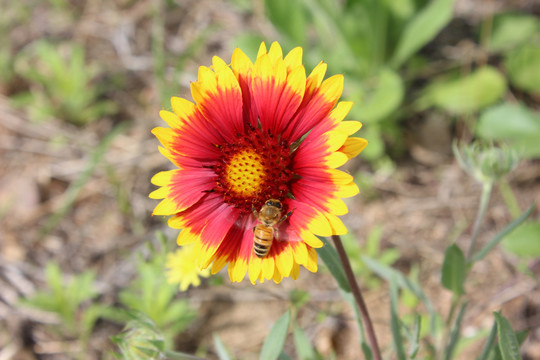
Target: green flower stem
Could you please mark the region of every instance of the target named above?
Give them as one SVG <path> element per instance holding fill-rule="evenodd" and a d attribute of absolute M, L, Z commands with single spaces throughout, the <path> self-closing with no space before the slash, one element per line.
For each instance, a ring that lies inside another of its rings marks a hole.
<path fill-rule="evenodd" d="M 484 218 L 491 195 L 493 187 L 493 183 L 489 181 L 483 182 L 482 193 L 479 208 L 474 222 L 473 231 L 469 247 L 467 253 L 466 257 L 468 264 L 472 257 L 475 246 L 478 236 L 481 224 Z"/>
<path fill-rule="evenodd" d="M 446 359 L 445 355 L 449 342 L 451 330 L 454 325 L 454 319 L 456 310 L 460 302 L 461 296 L 455 296 L 455 294 L 452 298 L 451 306 L 445 322 L 441 339 L 440 345 L 437 354 L 436 359 L 441 360 Z"/>
<path fill-rule="evenodd" d="M 470 265 L 481 226 L 490 200 L 493 187 L 493 181 L 483 181 L 482 192 L 480 202 L 473 227 L 473 231 L 466 257 L 466 261 Z M 437 355 L 437 359 L 446 359 L 445 355 L 450 337 L 451 329 L 455 327 L 456 323 L 459 321 L 459 317 L 455 319 L 455 312 L 465 295 L 465 293 L 457 296 L 455 294 L 453 297 L 450 310 L 445 322 L 440 350 Z"/>
<path fill-rule="evenodd" d="M 360 289 L 354 275 L 347 255 L 339 235 L 332 235 L 332 238 L 341 261 L 349 284 L 354 297 L 358 305 L 364 326 L 367 333 L 367 338 L 369 343 L 375 360 L 380 360 L 382 359 L 376 336 L 371 319 Z"/>

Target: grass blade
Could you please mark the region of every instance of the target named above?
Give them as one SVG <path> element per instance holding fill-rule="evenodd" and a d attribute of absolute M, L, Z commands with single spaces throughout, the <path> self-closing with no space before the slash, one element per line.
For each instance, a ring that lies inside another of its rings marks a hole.
<path fill-rule="evenodd" d="M 449 343 L 445 350 L 445 360 L 451 360 L 457 344 L 459 340 L 461 333 L 460 331 L 462 322 L 467 304 L 467 302 L 464 302 L 461 307 L 453 327 L 451 331 Z"/>
<path fill-rule="evenodd" d="M 320 238 L 324 245 L 323 247 L 316 249 L 317 252 L 320 257 L 329 270 L 332 275 L 336 280 L 340 288 L 345 291 L 350 293 L 351 291 L 347 278 L 344 271 L 343 266 L 340 260 L 337 252 L 333 245 L 329 243 L 327 239 Z"/>
<path fill-rule="evenodd" d="M 476 360 L 488 360 L 488 357 L 490 353 L 494 346 L 496 336 L 497 332 L 497 324 L 494 320 L 494 322 L 489 335 L 487 339 L 481 354 L 479 358 Z"/>
<path fill-rule="evenodd" d="M 389 266 L 380 263 L 376 260 L 370 257 L 362 256 L 362 260 L 367 267 L 371 269 L 374 273 L 388 281 L 391 281 L 392 277 L 395 277 L 397 284 L 400 288 L 408 289 L 410 291 L 419 299 L 423 302 L 429 312 L 430 316 L 435 317 L 435 311 L 433 305 L 429 299 L 425 294 L 420 286 L 414 283 L 403 274 Z M 432 324 L 434 329 L 436 325 Z"/>
<path fill-rule="evenodd" d="M 454 0 L 435 0 L 428 3 L 407 25 L 402 33 L 398 43 L 397 48 L 391 60 L 391 64 L 395 69 L 399 66 L 412 55 L 436 36 L 441 29 L 452 19 Z"/>
<path fill-rule="evenodd" d="M 312 345 L 304 331 L 299 326 L 295 326 L 293 332 L 293 336 L 296 350 L 299 360 L 316 360 L 315 352 Z"/>
<path fill-rule="evenodd" d="M 524 213 L 509 224 L 500 232 L 489 242 L 480 250 L 474 255 L 472 259 L 472 263 L 481 260 L 488 254 L 490 250 L 494 247 L 500 242 L 509 234 L 525 221 L 531 214 L 535 208 L 535 204 L 532 204 Z"/>
<path fill-rule="evenodd" d="M 395 348 L 398 360 L 406 360 L 405 350 L 403 346 L 403 339 L 401 333 L 401 324 L 400 320 L 398 316 L 397 308 L 398 302 L 398 289 L 396 279 L 395 277 L 392 277 L 390 284 L 390 297 L 391 325 L 391 329 L 393 338 L 394 348 Z"/>
<path fill-rule="evenodd" d="M 283 348 L 288 330 L 291 317 L 291 313 L 289 309 L 285 314 L 280 317 L 273 326 L 264 343 L 260 355 L 260 360 L 274 360 L 278 359 Z"/>
<path fill-rule="evenodd" d="M 214 333 L 213 336 L 214 346 L 215 346 L 218 357 L 221 360 L 231 360 L 231 358 L 228 351 L 217 333 Z"/>

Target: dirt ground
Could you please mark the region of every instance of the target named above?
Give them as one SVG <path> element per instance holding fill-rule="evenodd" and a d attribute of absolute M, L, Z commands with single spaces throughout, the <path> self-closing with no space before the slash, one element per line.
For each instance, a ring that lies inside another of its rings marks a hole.
<path fill-rule="evenodd" d="M 119 290 L 126 287 L 135 274 L 133 256 L 149 242 L 155 242 L 155 230 L 163 230 L 173 239 L 175 234 L 160 219 L 149 216 L 157 202 L 148 198 L 151 175 L 170 166 L 157 150 L 158 141 L 149 133 L 152 128 L 161 124 L 157 113 L 163 108 L 151 63 L 149 41 L 152 25 L 149 13 L 155 10 L 152 1 L 129 2 L 76 1 L 75 22 L 68 18 L 52 19 L 47 17 L 47 6 L 40 6 L 32 11 L 32 23 L 15 26 L 9 35 L 17 50 L 39 37 L 70 38 L 84 45 L 91 60 L 107 58 L 108 71 L 123 74 L 123 86 L 109 89 L 107 96 L 121 109 L 118 113 L 80 128 L 55 118 L 39 125 L 30 120 L 27 110 L 13 107 L 10 97 L 28 85 L 19 79 L 0 90 L 0 359 L 70 359 L 75 357 L 64 349 L 78 350 L 76 341 L 59 337 L 46 327 L 59 319 L 48 313 L 19 306 L 19 300 L 45 287 L 43 268 L 49 260 L 57 261 L 67 276 L 89 269 L 96 270 L 100 303 L 117 304 Z M 375 172 L 361 157 L 347 166 L 353 174 L 370 174 L 374 186 L 348 202 L 350 212 L 343 220 L 361 243 L 375 224 L 383 226 L 382 249 L 397 248 L 402 255 L 394 267 L 407 273 L 413 266 L 420 266 L 419 281 L 438 310 L 447 311 L 452 294 L 440 287 L 440 273 L 445 247 L 454 240 L 465 249 L 480 196 L 480 186 L 461 170 L 451 155 L 450 142 L 455 130 L 450 126 L 441 126 L 438 139 L 430 138 L 432 121 L 412 118 L 404 127 L 408 140 L 406 153 L 395 160 L 396 170 L 390 175 Z M 279 285 L 269 283 L 253 286 L 248 281 L 231 285 L 226 276 L 223 285 L 211 286 L 207 283 L 177 296 L 188 299 L 198 311 L 197 321 L 176 340 L 178 350 L 193 353 L 199 349 L 210 359 L 216 359 L 211 333 L 217 332 L 236 359 L 255 359 L 271 326 L 288 307 L 288 293 L 295 288 L 310 292 L 311 299 L 298 315 L 299 323 L 320 353 L 342 359 L 359 359 L 358 331 L 349 305 L 344 302 L 332 277 L 322 269 L 316 275 L 302 270 L 298 281 L 286 279 Z M 536 279 L 516 270 L 519 261 L 498 248 L 474 267 L 466 289 L 470 302 L 463 329 L 465 336 L 490 327 L 493 321 L 492 312 L 501 309 L 516 330 L 529 330 L 529 336 L 521 349 L 527 359 L 540 359 L 540 263 L 534 260 L 528 264 Z M 249 17 L 221 0 L 187 0 L 173 13 L 163 14 L 167 27 L 166 39 L 172 52 L 182 53 L 211 24 L 219 24 L 230 31 L 214 31 L 186 62 L 180 82 L 180 96 L 189 97 L 189 81 L 195 80 L 198 64 L 209 64 L 213 55 L 229 58 L 231 37 L 247 29 L 274 36 L 274 30 L 256 14 Z M 540 161 L 528 161 L 520 164 L 509 180 L 523 211 L 533 202 L 540 203 Z M 387 286 L 383 285 L 364 294 L 385 354 L 390 354 L 389 296 Z M 512 220 L 498 190 L 493 195 L 479 241 L 482 245 Z M 109 338 L 121 331 L 121 325 L 99 320 L 91 337 L 87 359 L 97 359 L 114 348 Z M 96 166 L 89 168 L 93 151 L 117 124 L 124 124 L 125 130 L 113 139 Z M 473 1 L 460 1 L 456 12 L 473 20 L 477 14 Z M 482 341 L 473 343 L 463 351 L 462 359 L 474 358 L 483 346 Z M 522 8 L 531 5 L 525 1 L 491 1 L 490 5 Z M 285 344 L 287 353 L 295 354 L 292 336 Z M 87 179 L 79 190 L 75 185 L 82 179 Z M 540 213 L 536 209 L 531 218 L 540 219 Z M 51 215 L 55 213 L 65 213 L 56 220 Z"/>

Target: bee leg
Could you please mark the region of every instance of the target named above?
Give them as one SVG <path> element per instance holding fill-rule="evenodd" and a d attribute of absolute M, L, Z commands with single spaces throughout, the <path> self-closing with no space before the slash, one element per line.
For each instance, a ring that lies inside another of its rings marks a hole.
<path fill-rule="evenodd" d="M 278 225 L 285 221 L 289 216 L 291 216 L 294 210 L 294 209 L 290 211 L 281 218 L 276 225 Z"/>
<path fill-rule="evenodd" d="M 252 212 L 255 218 L 258 219 L 259 216 L 258 213 L 253 204 L 252 205 Z"/>

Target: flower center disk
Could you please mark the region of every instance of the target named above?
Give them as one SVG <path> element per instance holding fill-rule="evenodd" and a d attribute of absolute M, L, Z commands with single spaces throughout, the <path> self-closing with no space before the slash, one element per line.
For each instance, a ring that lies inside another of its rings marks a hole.
<path fill-rule="evenodd" d="M 258 211 L 269 198 L 283 199 L 289 191 L 292 178 L 292 173 L 289 167 L 291 162 L 289 145 L 285 141 L 259 129 L 250 130 L 243 136 L 239 135 L 235 143 L 224 144 L 219 146 L 222 153 L 220 161 L 214 167 L 217 177 L 215 191 L 223 196 L 225 202 L 240 209 L 244 213 L 251 213 L 253 205 Z"/>

